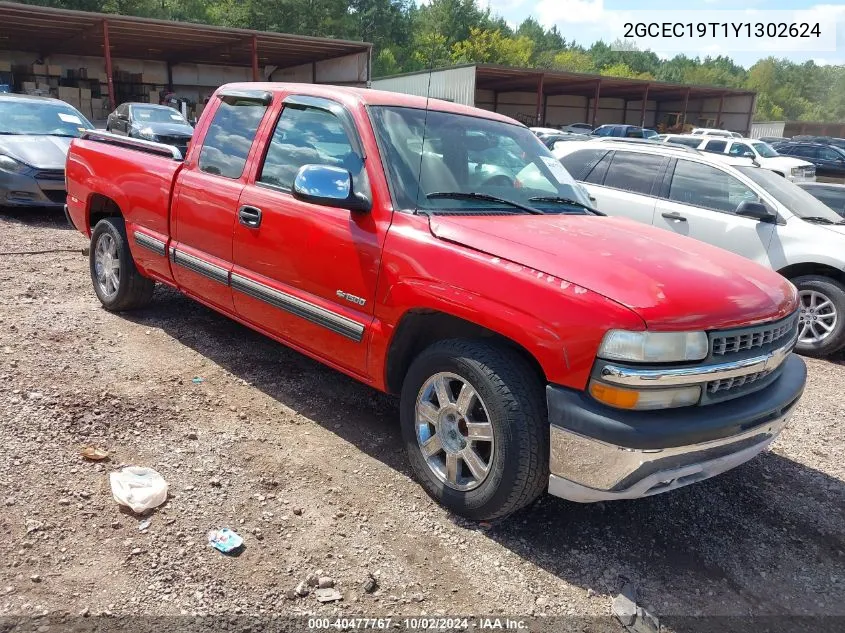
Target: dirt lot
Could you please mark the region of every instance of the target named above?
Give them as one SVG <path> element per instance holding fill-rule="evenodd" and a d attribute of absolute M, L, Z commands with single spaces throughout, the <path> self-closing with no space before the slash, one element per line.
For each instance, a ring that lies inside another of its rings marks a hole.
<path fill-rule="evenodd" d="M 120 316 L 102 310 L 91 288 L 86 258 L 74 252 L 11 256 L 6 252 L 85 247 L 84 237 L 66 227 L 61 213 L 0 213 L 0 359 L 2 435 L 0 475 L 0 616 L 44 613 L 138 615 L 218 614 L 547 615 L 607 616 L 622 575 L 638 586 L 640 600 L 671 630 L 690 628 L 685 617 L 699 615 L 768 616 L 845 614 L 845 443 L 843 419 L 845 376 L 841 361 L 809 361 L 810 383 L 795 419 L 771 452 L 715 480 L 647 500 L 582 506 L 547 497 L 512 519 L 493 525 L 474 525 L 451 516 L 428 499 L 412 479 L 401 448 L 396 400 L 372 391 L 169 290 L 159 288 L 150 309 Z M 150 528 L 139 532 L 140 519 L 111 500 L 107 473 L 124 464 L 157 468 L 171 485 L 168 503 L 152 512 Z M 331 577 L 345 599 L 327 605 L 289 593 L 312 572 Z M 238 557 L 226 557 L 207 546 L 206 531 L 226 525 L 244 536 L 247 549 Z M 110 462 L 83 462 L 78 451 L 89 443 L 111 450 Z M 579 630 L 620 629 L 607 617 L 583 622 Z M 371 573 L 378 581 L 374 592 L 363 589 Z"/>

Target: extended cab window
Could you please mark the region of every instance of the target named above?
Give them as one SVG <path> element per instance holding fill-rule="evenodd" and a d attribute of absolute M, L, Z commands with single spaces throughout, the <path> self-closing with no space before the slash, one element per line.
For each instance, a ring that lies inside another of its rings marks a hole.
<path fill-rule="evenodd" d="M 649 195 L 651 193 L 654 181 L 664 160 L 664 157 L 640 153 L 621 151 L 617 150 L 612 160 L 611 166 L 604 180 L 604 186 L 620 189 L 634 193 Z"/>
<path fill-rule="evenodd" d="M 267 184 L 290 190 L 298 170 L 303 166 L 309 164 L 327 165 L 346 168 L 354 177 L 361 172 L 363 165 L 361 158 L 356 154 L 340 121 L 330 112 L 316 108 L 287 105 L 281 115 L 270 142 L 262 169 L 258 181 Z"/>
<path fill-rule="evenodd" d="M 240 178 L 259 125 L 266 110 L 266 105 L 253 101 L 236 101 L 232 103 L 221 101 L 205 137 L 199 159 L 199 169 L 204 172 L 234 179 Z"/>
<path fill-rule="evenodd" d="M 682 159 L 677 162 L 670 187 L 669 198 L 677 202 L 719 211 L 733 213 L 742 201 L 759 201 L 759 197 L 749 188 L 737 179 L 725 172 L 708 165 Z"/>

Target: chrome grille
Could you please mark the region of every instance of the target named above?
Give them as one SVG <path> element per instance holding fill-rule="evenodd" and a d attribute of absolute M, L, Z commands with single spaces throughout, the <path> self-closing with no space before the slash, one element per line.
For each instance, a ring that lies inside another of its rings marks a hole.
<path fill-rule="evenodd" d="M 711 337 L 711 355 L 716 356 L 721 356 L 758 348 L 763 348 L 779 342 L 786 343 L 786 338 L 793 334 L 797 328 L 798 315 L 794 314 L 781 321 L 724 333 L 714 333 Z"/>
<path fill-rule="evenodd" d="M 773 370 L 765 370 L 759 372 L 748 374 L 742 376 L 712 381 L 708 382 L 706 387 L 707 393 L 711 395 L 740 388 L 755 382 L 764 378 L 771 374 Z"/>

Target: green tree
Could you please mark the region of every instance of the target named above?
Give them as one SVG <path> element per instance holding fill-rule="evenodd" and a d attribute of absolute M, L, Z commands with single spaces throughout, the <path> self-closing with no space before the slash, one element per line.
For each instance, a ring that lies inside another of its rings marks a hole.
<path fill-rule="evenodd" d="M 505 36 L 500 30 L 492 31 L 471 27 L 469 39 L 453 44 L 451 58 L 454 63 L 486 63 L 515 66 L 529 66 L 533 53 L 533 42 L 526 37 L 513 38 Z"/>
<path fill-rule="evenodd" d="M 594 73 L 596 70 L 592 57 L 587 53 L 581 50 L 573 49 L 558 52 L 552 59 L 550 68 L 572 72 L 589 73 Z"/>

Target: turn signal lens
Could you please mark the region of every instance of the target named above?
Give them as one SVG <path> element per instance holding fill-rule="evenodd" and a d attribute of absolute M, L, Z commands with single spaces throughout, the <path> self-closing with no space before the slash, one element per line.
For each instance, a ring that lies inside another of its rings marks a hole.
<path fill-rule="evenodd" d="M 623 409 L 652 410 L 696 405 L 701 396 L 701 387 L 697 385 L 670 389 L 651 390 L 636 390 L 616 387 L 592 380 L 589 387 L 590 394 L 598 401 L 609 406 Z"/>
<path fill-rule="evenodd" d="M 597 400 L 605 404 L 619 408 L 630 409 L 635 408 L 639 399 L 639 391 L 624 389 L 593 381 L 590 385 L 590 394 Z"/>

